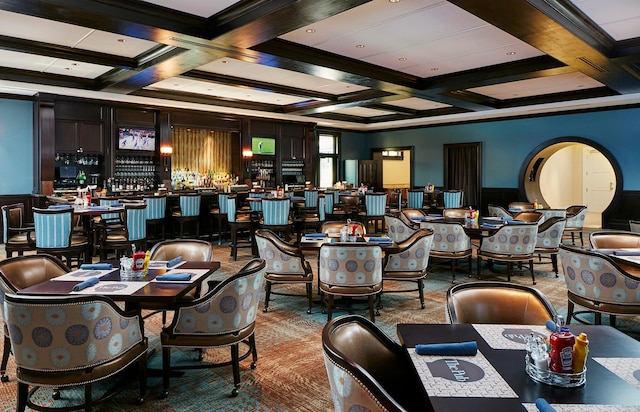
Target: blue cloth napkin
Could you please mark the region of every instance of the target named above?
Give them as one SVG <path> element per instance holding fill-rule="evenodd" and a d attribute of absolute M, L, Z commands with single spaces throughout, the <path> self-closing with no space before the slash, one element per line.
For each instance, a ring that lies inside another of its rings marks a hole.
<path fill-rule="evenodd" d="M 108 206 L 111 208 L 119 208 L 123 207 L 123 204 L 121 203 L 115 203 Z"/>
<path fill-rule="evenodd" d="M 551 406 L 544 398 L 537 398 L 535 402 L 536 407 L 537 407 L 540 412 L 556 412 L 556 409 Z"/>
<path fill-rule="evenodd" d="M 167 262 L 167 267 L 172 267 L 176 265 L 182 261 L 183 260 L 182 256 L 178 256 L 172 259 Z"/>
<path fill-rule="evenodd" d="M 79 269 L 90 270 L 109 270 L 113 269 L 113 265 L 109 263 L 99 263 L 95 264 L 82 264 Z"/>
<path fill-rule="evenodd" d="M 384 237 L 370 237 L 369 240 L 370 242 L 381 243 L 392 243 L 392 241 L 390 238 Z"/>
<path fill-rule="evenodd" d="M 428 216 L 433 217 L 441 217 L 444 215 L 440 214 L 428 214 Z"/>
<path fill-rule="evenodd" d="M 545 324 L 546 328 L 552 332 L 556 332 L 557 326 L 557 324 L 552 320 L 547 320 Z"/>
<path fill-rule="evenodd" d="M 323 233 L 307 233 L 309 234 L 304 234 L 305 237 L 314 238 L 323 238 L 327 237 L 327 234 Z"/>
<path fill-rule="evenodd" d="M 482 227 L 488 228 L 497 229 L 501 227 L 501 225 L 496 224 L 482 223 L 481 226 Z"/>
<path fill-rule="evenodd" d="M 411 220 L 416 221 L 427 221 L 426 217 L 422 216 L 418 216 L 420 217 L 412 217 Z"/>
<path fill-rule="evenodd" d="M 191 274 L 187 273 L 173 273 L 171 274 L 166 274 L 158 276 L 157 275 L 155 279 L 159 281 L 187 281 L 191 279 Z"/>
<path fill-rule="evenodd" d="M 105 211 L 109 210 L 109 207 L 107 206 L 90 206 L 90 210 L 97 211 Z"/>
<path fill-rule="evenodd" d="M 75 285 L 72 289 L 74 291 L 80 291 L 87 288 L 97 284 L 98 282 L 99 284 L 99 278 L 97 277 L 91 277 L 84 281 Z"/>
<path fill-rule="evenodd" d="M 417 354 L 422 355 L 458 356 L 474 356 L 477 352 L 477 341 L 467 341 L 469 342 L 432 344 L 422 344 L 416 345 L 415 349 Z"/>
<path fill-rule="evenodd" d="M 640 250 L 636 249 L 632 250 L 614 250 L 613 253 L 614 255 L 619 256 L 640 256 Z"/>
<path fill-rule="evenodd" d="M 47 208 L 52 209 L 66 209 L 71 208 L 71 205 L 51 205 Z"/>

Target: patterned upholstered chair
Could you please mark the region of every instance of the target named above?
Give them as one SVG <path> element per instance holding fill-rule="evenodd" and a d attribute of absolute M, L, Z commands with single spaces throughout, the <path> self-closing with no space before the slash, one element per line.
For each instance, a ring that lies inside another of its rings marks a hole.
<path fill-rule="evenodd" d="M 276 292 L 272 291 L 272 286 L 280 284 L 300 284 L 305 286 L 307 299 L 308 303 L 307 313 L 311 313 L 312 302 L 313 273 L 310 265 L 298 248 L 282 240 L 273 231 L 261 229 L 256 231 L 255 235 L 259 256 L 266 261 L 265 276 L 265 295 L 264 312 L 268 311 L 271 294 L 289 296 L 301 296 L 282 292 Z"/>
<path fill-rule="evenodd" d="M 97 400 L 92 398 L 92 385 L 96 382 L 109 379 L 137 362 L 140 388 L 139 401 L 144 400 L 146 392 L 147 340 L 143 334 L 143 324 L 139 315 L 122 311 L 114 301 L 107 297 L 94 295 L 87 296 L 41 297 L 9 295 L 5 296 L 5 312 L 17 369 L 16 374 L 18 382 L 16 411 L 24 411 L 26 406 L 37 408 L 33 399 L 41 387 L 58 388 L 84 386 L 84 403 L 72 409 L 62 407 L 58 410 L 90 409 L 94 405 L 109 398 L 113 391 L 108 391 Z M 29 386 L 35 387 L 30 391 Z"/>
<path fill-rule="evenodd" d="M 346 315 L 337 318 L 326 324 L 322 332 L 322 340 L 324 360 L 336 411 L 378 411 L 393 412 L 425 410 L 425 404 L 421 396 L 422 389 L 420 383 L 412 374 L 413 367 L 404 348 L 391 339 L 381 330 L 365 318 L 355 315 Z"/>
<path fill-rule="evenodd" d="M 291 206 L 291 198 L 279 198 L 275 199 L 265 198 L 262 200 L 263 216 L 260 222 L 261 228 L 268 229 L 278 233 L 278 232 L 283 233 L 283 238 L 288 241 L 291 229 L 293 225 L 293 221 L 290 216 Z"/>
<path fill-rule="evenodd" d="M 253 230 L 254 223 L 249 212 L 242 212 L 238 211 L 237 196 L 229 196 L 227 199 L 227 219 L 231 236 L 231 240 L 229 245 L 231 250 L 230 253 L 234 261 L 237 260 L 237 252 L 239 248 L 251 248 L 253 252 L 254 245 Z M 238 236 L 243 233 L 246 235 L 246 239 Z"/>
<path fill-rule="evenodd" d="M 218 245 L 220 245 L 224 236 L 226 236 L 227 214 L 227 201 L 230 196 L 235 196 L 234 194 L 228 193 L 218 193 L 217 198 L 217 205 L 210 207 L 210 229 L 209 238 L 212 239 L 214 234 L 213 229 L 213 223 L 215 219 L 218 238 Z M 251 201 L 250 205 L 256 203 L 260 205 L 260 211 L 261 209 L 261 203 Z"/>
<path fill-rule="evenodd" d="M 524 201 L 513 201 L 515 202 L 510 202 L 508 206 L 508 211 L 513 214 L 521 212 L 534 211 L 534 209 L 532 203 Z"/>
<path fill-rule="evenodd" d="M 575 240 L 574 236 L 576 232 L 579 233 L 581 244 L 581 246 L 584 246 L 583 235 L 583 228 L 587 213 L 587 206 L 571 206 L 566 209 L 566 223 L 564 233 L 565 235 L 570 234 L 572 242 L 575 246 Z"/>
<path fill-rule="evenodd" d="M 489 216 L 496 217 L 500 217 L 506 219 L 510 219 L 512 218 L 512 214 L 510 214 L 507 210 L 502 207 L 498 205 L 489 204 L 488 207 Z"/>
<path fill-rule="evenodd" d="M 589 236 L 590 245 L 592 249 L 636 249 L 640 250 L 640 233 L 614 230 L 605 230 L 599 231 L 592 232 Z"/>
<path fill-rule="evenodd" d="M 483 238 L 480 246 L 477 252 L 477 275 L 479 280 L 482 259 L 486 259 L 492 261 L 505 262 L 507 265 L 507 273 L 508 281 L 510 281 L 512 271 L 514 263 L 528 262 L 533 284 L 536 284 L 533 266 L 533 257 L 538 231 L 538 225 L 533 223 L 522 223 L 518 224 L 507 224 L 503 226 L 492 236 Z"/>
<path fill-rule="evenodd" d="M 422 227 L 433 231 L 434 235 L 430 253 L 430 257 L 445 260 L 449 260 L 452 274 L 452 282 L 455 282 L 457 260 L 466 259 L 468 264 L 468 275 L 471 276 L 472 266 L 472 249 L 470 237 L 465 233 L 463 226 L 459 223 L 453 222 L 426 222 L 421 224 Z"/>
<path fill-rule="evenodd" d="M 469 209 L 459 208 L 445 208 L 443 211 L 443 218 L 447 220 L 465 220 L 469 215 Z"/>
<path fill-rule="evenodd" d="M 193 302 L 176 305 L 173 320 L 161 333 L 161 341 L 163 353 L 163 388 L 162 397 L 168 396 L 171 370 L 207 368 L 232 365 L 234 385 L 231 395 L 236 397 L 240 384 L 240 370 L 239 361 L 252 355 L 253 361 L 250 368 L 255 369 L 257 360 L 257 353 L 254 334 L 256 316 L 264 280 L 265 261 L 261 259 L 255 259 L 246 264 L 238 273 L 223 280 L 201 297 Z M 171 366 L 171 353 L 173 349 L 212 348 L 213 347 L 230 347 L 231 360 L 219 363 L 207 363 Z M 240 343 L 248 346 L 248 350 L 240 355 Z"/>
<path fill-rule="evenodd" d="M 318 272 L 321 303 L 324 310 L 325 300 L 325 294 L 328 298 L 328 316 L 327 320 L 331 320 L 334 306 L 334 297 L 366 297 L 368 301 L 367 305 L 371 320 L 375 322 L 374 298 L 382 291 L 382 251 L 379 245 L 337 243 L 339 244 L 322 244 L 319 254 L 319 267 Z"/>
<path fill-rule="evenodd" d="M 128 255 L 131 250 L 131 245 L 135 245 L 138 250 L 146 250 L 147 245 L 146 230 L 146 203 L 125 203 L 123 213 L 124 228 L 120 228 L 112 229 L 107 226 L 101 228 L 98 236 L 99 240 L 100 259 L 104 261 L 107 257 L 107 252 L 111 250 L 115 251 L 117 260 L 124 255 Z"/>
<path fill-rule="evenodd" d="M 421 308 L 425 309 L 424 296 L 424 279 L 426 278 L 430 252 L 433 239 L 433 231 L 429 230 L 421 229 L 403 241 L 398 243 L 399 251 L 387 254 L 386 264 L 383 270 L 383 287 L 385 281 L 415 282 L 418 287 L 411 289 L 399 290 L 393 289 L 389 293 L 410 292 L 418 291 L 418 296 L 420 300 Z M 382 294 L 387 292 L 383 290 Z"/>
<path fill-rule="evenodd" d="M 15 251 L 20 257 L 26 251 L 35 250 L 35 227 L 25 224 L 24 213 L 24 203 L 17 203 L 15 204 L 4 205 L 1 207 L 3 220 L 3 240 L 7 257 L 12 257 Z"/>
<path fill-rule="evenodd" d="M 88 249 L 89 242 L 86 236 L 73 234 L 73 209 L 69 206 L 70 207 L 54 208 L 45 209 L 33 208 L 35 230 L 36 236 L 36 249 L 38 253 L 45 253 L 64 258 L 68 267 L 72 267 L 73 259 L 75 256 L 78 267 L 88 256 L 90 251 Z"/>
<path fill-rule="evenodd" d="M 550 217 L 539 225 L 534 254 L 537 254 L 541 260 L 542 255 L 548 256 L 551 261 L 553 269 L 557 277 L 559 273 L 558 269 L 557 256 L 565 224 L 565 219 L 560 217 Z"/>
<path fill-rule="evenodd" d="M 179 196 L 179 207 L 174 207 L 171 212 L 171 217 L 173 221 L 173 232 L 175 237 L 184 238 L 184 225 L 187 223 L 195 223 L 196 228 L 195 233 L 195 238 L 199 238 L 200 228 L 200 213 L 201 195 L 197 194 L 185 194 Z M 175 228 L 176 224 L 178 225 L 179 229 L 177 232 Z"/>
<path fill-rule="evenodd" d="M 545 219 L 546 220 L 550 218 L 555 217 L 566 218 L 566 209 L 553 209 L 550 208 L 546 209 L 536 209 L 536 212 L 542 213 L 544 215 Z"/>
<path fill-rule="evenodd" d="M 165 224 L 166 202 L 166 196 L 147 196 L 142 198 L 147 206 L 146 211 L 146 217 L 147 233 L 153 232 L 155 236 L 149 236 L 147 240 L 161 241 L 165 240 L 166 231 Z M 160 235 L 157 237 L 156 230 L 150 231 L 149 229 L 157 227 L 158 225 L 160 228 Z"/>
<path fill-rule="evenodd" d="M 407 209 L 422 209 L 424 200 L 424 190 L 409 190 L 407 197 Z"/>
<path fill-rule="evenodd" d="M 547 320 L 555 320 L 557 315 L 556 310 L 544 294 L 533 287 L 502 282 L 468 282 L 452 286 L 446 294 L 447 319 L 453 324 L 486 324 L 544 325 Z"/>
<path fill-rule="evenodd" d="M 444 204 L 444 209 L 451 208 L 461 208 L 464 201 L 463 196 L 463 192 L 460 190 L 450 190 L 444 192 L 443 196 Z"/>
<path fill-rule="evenodd" d="M 640 221 L 633 220 L 629 220 L 630 232 L 640 233 Z"/>
<path fill-rule="evenodd" d="M 403 241 L 407 239 L 412 235 L 418 230 L 414 227 L 406 224 L 401 218 L 388 214 L 384 216 L 387 233 L 390 239 L 394 242 L 398 243 Z"/>
<path fill-rule="evenodd" d="M 367 193 L 365 196 L 365 211 L 359 213 L 360 220 L 367 226 L 371 222 L 373 223 L 374 233 L 383 233 L 385 229 L 384 218 L 386 209 L 387 197 L 386 193 Z M 380 222 L 380 227 L 378 230 L 378 222 Z"/>
<path fill-rule="evenodd" d="M 426 214 L 423 209 L 414 209 L 404 208 L 402 212 L 399 217 L 408 225 L 417 228 L 420 226 L 420 222 L 425 220 Z"/>
<path fill-rule="evenodd" d="M 574 312 L 575 305 L 586 308 L 588 312 L 595 312 L 595 324 L 601 324 L 601 314 L 609 314 L 610 325 L 615 327 L 616 315 L 640 315 L 640 297 L 638 292 L 640 285 L 638 278 L 630 275 L 609 256 L 596 252 L 561 244 L 558 253 L 560 263 L 563 269 L 565 281 L 567 286 L 568 307 L 567 314 L 567 324 L 575 316 L 585 311 Z M 576 317 L 577 321 L 584 322 Z"/>
<path fill-rule="evenodd" d="M 531 212 L 519 212 L 514 215 L 513 218 L 515 220 L 532 223 L 540 224 L 544 222 L 545 218 L 544 214 L 537 212 L 533 211 Z"/>
<path fill-rule="evenodd" d="M 0 261 L 0 302 L 3 301 L 4 294 L 14 294 L 20 290 L 51 279 L 69 272 L 70 270 L 61 260 L 53 256 L 45 254 L 37 254 L 33 255 L 21 256 L 10 258 Z M 2 361 L 0 368 L 0 381 L 7 382 L 8 378 L 6 372 L 9 356 L 11 351 L 9 333 L 6 322 L 4 322 L 4 341 Z"/>

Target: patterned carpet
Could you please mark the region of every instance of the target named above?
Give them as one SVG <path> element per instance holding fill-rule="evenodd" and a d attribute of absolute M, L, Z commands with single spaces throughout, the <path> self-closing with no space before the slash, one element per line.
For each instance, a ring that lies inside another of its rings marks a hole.
<path fill-rule="evenodd" d="M 259 312 L 257 319 L 256 339 L 259 358 L 257 368 L 251 371 L 249 358 L 241 363 L 241 393 L 235 398 L 228 397 L 232 389 L 231 367 L 186 371 L 184 376 L 171 379 L 169 398 L 160 399 L 162 383 L 160 377 L 149 377 L 148 392 L 144 405 L 136 405 L 137 383 L 133 376 L 123 376 L 127 389 L 96 410 L 109 411 L 315 411 L 333 410 L 333 405 L 322 356 L 321 331 L 326 321 L 326 315 L 321 313 L 319 304 L 314 306 L 312 314 L 306 314 L 306 299 L 299 297 L 273 296 L 269 313 Z M 386 293 L 383 298 L 383 308 L 375 323 L 396 340 L 395 327 L 397 323 L 445 323 L 445 292 L 451 285 L 451 274 L 445 267 L 434 267 L 425 284 L 426 309 L 421 310 L 416 293 Z M 556 278 L 548 264 L 536 265 L 537 288 L 547 295 L 560 313 L 566 314 L 566 289 L 562 274 Z M 227 246 L 215 246 L 214 259 L 222 262 L 222 267 L 212 278 L 223 278 L 235 272 L 250 259 L 246 250 L 241 251 L 237 262 L 230 261 Z M 150 358 L 150 368 L 161 368 L 159 337 L 161 317 L 157 314 L 146 321 L 145 332 L 151 348 L 158 349 Z M 15 411 L 15 366 L 11 360 L 8 371 L 10 379 L 9 383 L 0 383 L 0 411 Z M 629 331 L 640 332 L 640 319 L 631 317 L 619 317 L 618 328 Z M 483 268 L 483 280 L 507 280 L 502 267 L 498 266 L 495 273 Z M 195 353 L 173 351 L 172 364 L 195 359 Z M 206 352 L 205 361 L 228 357 L 228 349 Z M 531 285 L 531 279 L 527 274 L 512 276 L 513 283 Z M 67 389 L 62 391 L 63 400 L 83 396 L 79 390 Z M 50 391 L 45 390 L 40 397 L 44 403 L 51 403 Z M 457 282 L 469 281 L 463 268 L 457 276 Z M 385 289 L 398 289 L 398 285 L 385 284 Z M 0 258 L 4 258 L 4 251 L 0 249 Z M 317 266 L 312 258 L 312 268 Z M 333 316 L 338 316 L 345 312 L 338 312 Z M 609 322 L 605 315 L 603 322 Z"/>

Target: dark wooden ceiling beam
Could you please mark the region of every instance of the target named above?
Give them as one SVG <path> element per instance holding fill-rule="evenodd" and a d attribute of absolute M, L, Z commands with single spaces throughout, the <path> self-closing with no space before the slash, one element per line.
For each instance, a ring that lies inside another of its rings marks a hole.
<path fill-rule="evenodd" d="M 284 112 L 286 113 L 302 115 L 307 114 L 323 112 L 345 108 L 361 106 L 376 102 L 383 97 L 388 96 L 388 93 L 378 90 L 369 89 L 353 93 L 352 94 L 339 96 L 338 98 L 327 102 L 311 101 L 303 102 L 289 105 L 285 107 Z"/>

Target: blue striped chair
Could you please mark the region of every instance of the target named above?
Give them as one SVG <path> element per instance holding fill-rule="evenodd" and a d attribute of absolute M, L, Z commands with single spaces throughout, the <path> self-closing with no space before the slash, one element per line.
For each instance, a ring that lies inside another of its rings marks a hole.
<path fill-rule="evenodd" d="M 153 240 L 165 240 L 165 224 L 166 202 L 166 196 L 148 196 L 143 198 L 147 206 L 146 211 L 146 220 L 147 228 L 158 226 L 161 228 L 161 233 L 160 237 L 154 237 Z"/>
<path fill-rule="evenodd" d="M 227 196 L 227 218 L 229 226 L 231 241 L 230 240 L 231 256 L 235 262 L 237 259 L 237 248 L 250 247 L 253 249 L 255 242 L 253 238 L 253 221 L 252 221 L 250 212 L 242 212 L 238 211 L 237 200 L 238 202 L 237 196 Z M 240 232 L 245 232 L 249 240 L 241 239 L 238 236 Z"/>
<path fill-rule="evenodd" d="M 290 232 L 293 222 L 290 217 L 291 203 L 291 198 L 263 198 L 262 202 L 263 216 L 260 222 L 260 226 L 265 229 L 269 229 L 275 232 L 280 232 L 284 234 L 284 239 L 288 241 L 289 240 Z"/>
<path fill-rule="evenodd" d="M 36 249 L 38 253 L 45 253 L 65 259 L 67 266 L 72 267 L 73 259 L 75 255 L 78 267 L 88 257 L 89 249 L 89 244 L 87 236 L 73 234 L 73 208 L 70 206 L 66 208 L 45 209 L 33 208 L 34 221 L 36 240 Z"/>
<path fill-rule="evenodd" d="M 452 191 L 445 191 L 443 194 L 444 208 L 458 208 L 462 207 L 463 201 L 463 192 L 458 190 Z"/>
<path fill-rule="evenodd" d="M 227 224 L 227 201 L 229 197 L 234 195 L 230 193 L 218 193 L 218 205 L 210 208 L 210 233 L 209 235 L 210 241 L 213 237 L 213 222 L 215 218 L 217 225 L 218 245 L 220 245 L 222 240 L 223 236 L 226 236 L 226 231 L 225 227 Z"/>
<path fill-rule="evenodd" d="M 384 217 L 387 203 L 387 193 L 367 193 L 365 196 L 365 212 L 360 212 L 359 215 L 361 221 L 367 226 L 369 222 L 373 222 L 374 233 L 383 233 L 385 229 Z M 378 229 L 378 222 L 380 222 L 380 229 Z"/>
<path fill-rule="evenodd" d="M 184 223 L 195 222 L 196 230 L 195 237 L 199 238 L 200 223 L 199 225 L 201 197 L 199 194 L 185 194 L 179 196 L 179 208 L 174 208 L 171 214 L 174 224 L 174 236 L 176 232 L 175 227 L 176 222 L 179 226 L 179 238 L 184 238 Z"/>
<path fill-rule="evenodd" d="M 261 201 L 248 201 L 251 211 L 259 213 L 262 212 L 262 205 Z M 251 193 L 249 197 L 252 198 L 263 198 L 265 194 L 264 192 L 254 192 L 256 193 Z"/>
<path fill-rule="evenodd" d="M 388 211 L 393 214 L 397 215 L 397 214 L 401 213 L 402 209 L 402 189 L 394 189 L 389 193 L 388 206 Z"/>
<path fill-rule="evenodd" d="M 409 190 L 408 194 L 407 203 L 407 208 L 412 209 L 422 209 L 424 200 L 424 190 Z"/>
<path fill-rule="evenodd" d="M 145 203 L 125 203 L 123 215 L 124 217 L 124 229 L 117 228 L 112 230 L 108 226 L 102 229 L 99 235 L 100 260 L 106 260 L 108 250 L 114 250 L 116 254 L 116 259 L 128 254 L 131 249 L 132 244 L 136 246 L 137 250 L 146 250 L 147 242 L 146 210 L 147 206 Z"/>
<path fill-rule="evenodd" d="M 334 191 L 325 191 L 323 199 L 324 199 L 324 204 L 325 214 L 329 219 L 333 215 L 335 200 Z"/>

